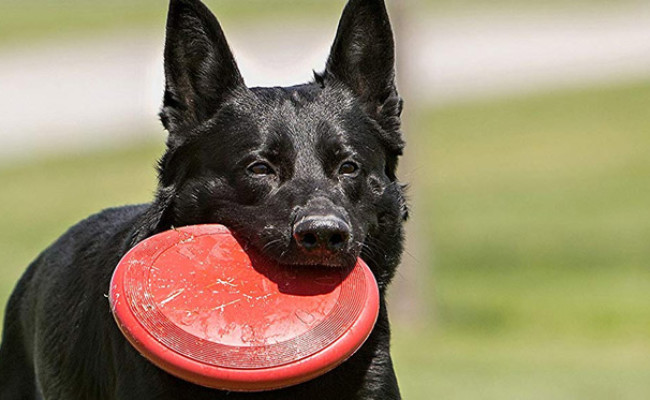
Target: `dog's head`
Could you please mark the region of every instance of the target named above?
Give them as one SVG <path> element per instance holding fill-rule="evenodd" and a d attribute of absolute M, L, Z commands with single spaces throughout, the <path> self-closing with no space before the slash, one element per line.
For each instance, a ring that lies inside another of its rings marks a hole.
<path fill-rule="evenodd" d="M 407 214 L 401 186 L 396 178 L 397 161 L 403 148 L 400 126 L 401 100 L 397 93 L 394 78 L 394 41 L 383 0 L 351 0 L 345 8 L 325 71 L 315 76 L 314 82 L 289 88 L 246 88 L 218 21 L 199 0 L 172 0 L 169 12 L 165 53 L 166 87 L 161 119 L 169 133 L 168 150 L 160 162 L 159 174 L 160 184 L 156 199 L 139 229 L 136 241 L 172 226 L 220 222 L 227 226 L 254 251 L 285 264 L 339 266 L 352 265 L 361 254 L 371 266 L 381 284 L 389 281 L 399 260 L 402 241 L 401 225 Z"/>

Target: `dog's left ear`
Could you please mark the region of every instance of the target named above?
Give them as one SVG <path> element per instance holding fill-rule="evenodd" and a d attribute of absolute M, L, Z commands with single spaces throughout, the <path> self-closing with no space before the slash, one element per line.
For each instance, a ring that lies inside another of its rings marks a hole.
<path fill-rule="evenodd" d="M 219 108 L 232 92 L 246 87 L 220 25 L 216 18 L 208 8 L 198 0 L 171 0 L 170 4 L 167 24 L 165 50 L 165 73 L 166 83 L 163 107 L 161 113 L 161 120 L 170 134 L 170 147 L 182 140 L 187 131 L 208 120 Z"/>
<path fill-rule="evenodd" d="M 327 65 L 324 79 L 341 81 L 351 89 L 363 103 L 371 116 L 378 117 L 387 111 L 382 109 L 388 101 L 392 103 L 396 101 L 400 104 L 392 104 L 398 117 L 401 110 L 401 101 L 398 96 L 395 81 L 395 44 L 391 27 L 384 0 L 350 0 L 344 10 Z"/>

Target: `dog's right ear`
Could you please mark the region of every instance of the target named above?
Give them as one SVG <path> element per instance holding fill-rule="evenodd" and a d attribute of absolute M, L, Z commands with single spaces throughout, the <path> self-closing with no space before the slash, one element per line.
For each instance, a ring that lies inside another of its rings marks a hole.
<path fill-rule="evenodd" d="M 210 119 L 231 93 L 241 88 L 246 88 L 220 25 L 216 18 L 208 8 L 198 0 L 171 0 L 170 4 L 167 24 L 165 50 L 165 74 L 166 82 L 163 106 L 160 115 L 163 124 L 170 134 L 169 143 L 171 148 L 183 140 L 183 133 Z"/>

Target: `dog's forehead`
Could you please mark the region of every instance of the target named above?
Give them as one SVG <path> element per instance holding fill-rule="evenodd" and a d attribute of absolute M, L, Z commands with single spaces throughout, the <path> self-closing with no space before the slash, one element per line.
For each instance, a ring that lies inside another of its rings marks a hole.
<path fill-rule="evenodd" d="M 245 92 L 241 92 L 219 114 L 215 132 L 223 132 L 232 149 L 235 145 L 242 153 L 257 152 L 264 154 L 283 154 L 283 158 L 313 162 L 324 159 L 339 159 L 355 154 L 363 153 L 365 158 L 381 157 L 383 150 L 374 128 L 352 94 L 344 89 L 333 87 L 322 87 L 316 83 L 290 87 L 253 88 Z"/>
<path fill-rule="evenodd" d="M 256 99 L 254 106 L 250 109 L 248 117 L 254 119 L 262 132 L 268 132 L 285 137 L 289 140 L 303 140 L 316 141 L 320 138 L 345 131 L 346 120 L 352 119 L 356 110 L 353 99 L 345 93 L 338 92 L 322 88 L 314 83 L 292 87 L 282 88 L 256 88 L 252 89 Z"/>
<path fill-rule="evenodd" d="M 338 92 L 322 88 L 314 83 L 292 87 L 274 88 L 254 88 L 253 92 L 258 100 L 256 110 L 259 114 L 268 118 L 281 118 L 290 123 L 317 123 L 323 120 L 337 122 L 353 110 L 353 100 L 343 92 Z"/>

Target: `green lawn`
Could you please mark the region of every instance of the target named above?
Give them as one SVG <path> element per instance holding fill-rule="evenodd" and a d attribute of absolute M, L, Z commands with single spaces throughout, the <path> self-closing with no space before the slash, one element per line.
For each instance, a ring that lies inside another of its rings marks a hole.
<path fill-rule="evenodd" d="M 626 87 L 554 93 L 533 97 L 471 104 L 431 110 L 420 121 L 411 121 L 410 142 L 415 154 L 412 170 L 403 172 L 417 183 L 418 198 L 414 218 L 421 219 L 432 263 L 427 276 L 429 299 L 436 316 L 419 332 L 396 326 L 394 343 L 397 371 L 406 399 L 591 400 L 643 400 L 650 394 L 650 182 L 650 118 L 646 112 L 650 102 L 650 82 Z M 0 199 L 4 211 L 0 215 L 0 261 L 0 305 L 4 303 L 13 284 L 30 259 L 74 222 L 104 207 L 148 200 L 154 187 L 153 163 L 163 149 L 157 143 L 126 150 L 53 159 L 0 171 Z"/>
<path fill-rule="evenodd" d="M 413 171 L 404 171 L 419 184 L 416 218 L 420 218 L 435 261 L 429 280 L 432 306 L 437 316 L 428 333 L 418 337 L 396 334 L 398 368 L 407 399 L 645 399 L 650 391 L 650 152 L 650 119 L 646 110 L 650 103 L 650 83 L 628 87 L 579 91 L 455 107 L 433 111 L 413 127 L 416 159 Z"/>
<path fill-rule="evenodd" d="M 85 0 L 3 0 L 0 4 L 0 41 L 21 41 L 46 38 L 83 35 L 111 31 L 122 28 L 137 27 L 163 30 L 167 11 L 168 1 L 158 0 L 109 0 L 105 1 Z M 333 21 L 343 6 L 343 2 L 315 0 L 311 1 L 297 0 L 206 0 L 205 2 L 224 23 L 245 19 L 250 22 L 262 20 L 288 21 L 295 18 L 332 17 Z"/>
<path fill-rule="evenodd" d="M 3 210 L 0 214 L 0 263 L 2 270 L 0 281 L 0 302 L 3 306 L 14 282 L 25 267 L 43 248 L 53 241 L 70 226 L 83 218 L 104 208 L 119 205 L 149 201 L 155 188 L 155 161 L 162 151 L 160 146 L 149 145 L 127 150 L 71 156 L 47 160 L 11 169 L 5 168 L 0 171 L 0 202 Z"/>
<path fill-rule="evenodd" d="M 107 0 L 103 1 L 89 0 L 1 0 L 0 5 L 0 42 L 28 42 L 34 39 L 49 39 L 57 37 L 90 35 L 127 27 L 163 29 L 168 0 Z M 251 23 L 255 21 L 285 24 L 295 19 L 310 20 L 328 18 L 335 22 L 346 1 L 342 0 L 203 0 L 225 24 L 245 20 Z M 639 2 L 635 0 L 575 0 L 571 2 L 560 0 L 496 0 L 489 2 L 481 0 L 421 0 L 409 5 L 408 0 L 392 0 L 393 6 L 399 1 L 406 1 L 410 8 L 415 4 L 422 9 L 412 13 L 427 12 L 437 16 L 447 13 L 456 14 L 470 12 L 476 13 L 515 12 L 546 12 L 562 13 L 566 11 L 582 12 L 593 9 L 607 11 L 611 9 L 620 11 L 621 7 L 633 6 Z"/>

